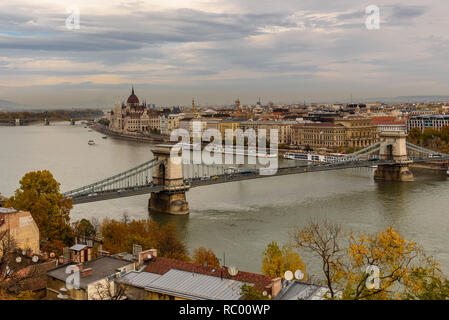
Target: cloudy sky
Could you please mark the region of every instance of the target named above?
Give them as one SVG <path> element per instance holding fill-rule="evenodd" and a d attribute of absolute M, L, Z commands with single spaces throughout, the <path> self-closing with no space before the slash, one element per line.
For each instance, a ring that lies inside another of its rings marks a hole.
<path fill-rule="evenodd" d="M 111 106 L 116 99 L 125 99 L 133 83 L 140 98 L 159 105 L 189 105 L 193 96 L 201 104 L 229 104 L 238 97 L 244 103 L 255 103 L 260 95 L 262 101 L 285 102 L 348 100 L 351 92 L 355 100 L 362 98 L 413 95 L 449 95 L 449 2 L 445 0 L 237 0 L 10 0 L 0 2 L 0 99 L 41 106 Z M 370 4 L 380 7 L 380 30 L 367 30 L 365 23 L 368 16 L 365 11 Z M 80 30 L 69 30 L 66 26 L 69 6 L 80 8 Z"/>

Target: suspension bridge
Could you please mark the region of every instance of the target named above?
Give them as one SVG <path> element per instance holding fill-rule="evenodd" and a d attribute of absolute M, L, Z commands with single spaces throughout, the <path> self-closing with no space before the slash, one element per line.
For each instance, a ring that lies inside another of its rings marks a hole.
<path fill-rule="evenodd" d="M 246 180 L 268 178 L 277 176 L 366 167 L 376 167 L 374 178 L 380 180 L 403 181 L 413 181 L 414 177 L 409 168 L 412 163 L 443 161 L 449 160 L 449 155 L 426 149 L 406 141 L 406 132 L 381 132 L 379 142 L 351 154 L 336 158 L 328 162 L 314 163 L 297 162 L 291 166 L 280 167 L 275 170 L 263 168 L 243 169 L 232 168 L 228 165 L 212 165 L 189 163 L 183 163 L 181 156 L 175 157 L 171 155 L 172 145 L 158 145 L 152 150 L 154 158 L 133 168 L 91 184 L 64 193 L 64 197 L 73 199 L 73 204 L 79 204 L 133 196 L 152 193 L 148 204 L 150 210 L 171 214 L 189 214 L 189 207 L 184 194 L 190 189 L 195 187 Z"/>

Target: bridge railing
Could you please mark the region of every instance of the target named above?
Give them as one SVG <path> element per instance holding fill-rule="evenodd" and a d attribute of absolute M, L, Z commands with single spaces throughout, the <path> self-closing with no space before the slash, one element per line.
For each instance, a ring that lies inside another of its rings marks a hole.
<path fill-rule="evenodd" d="M 105 190 L 109 188 L 114 189 L 117 187 L 117 183 L 126 181 L 127 180 L 129 182 L 135 179 L 133 183 L 137 183 L 136 182 L 139 177 L 141 181 L 143 177 L 138 175 L 150 170 L 161 163 L 161 161 L 156 162 L 156 159 L 152 159 L 135 167 L 113 176 L 80 188 L 75 189 L 62 194 L 67 198 L 72 198 L 75 196 L 85 195 L 89 193 L 100 192 Z M 147 179 L 143 182 L 147 184 L 152 181 L 152 175 L 150 171 L 147 175 Z M 126 187 L 123 182 L 121 186 Z"/>

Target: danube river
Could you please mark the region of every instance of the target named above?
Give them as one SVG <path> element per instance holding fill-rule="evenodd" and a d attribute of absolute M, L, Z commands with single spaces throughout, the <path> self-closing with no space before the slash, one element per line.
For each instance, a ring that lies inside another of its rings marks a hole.
<path fill-rule="evenodd" d="M 147 209 L 148 195 L 106 201 L 75 206 L 71 213 L 72 221 L 91 217 L 120 219 L 124 213 L 135 219 L 151 218 L 159 222 L 175 222 L 180 236 L 191 251 L 200 246 L 211 247 L 220 259 L 225 253 L 226 265 L 235 265 L 242 270 L 260 272 L 262 252 L 268 243 L 274 240 L 281 244 L 288 241 L 288 234 L 292 227 L 305 225 L 309 219 L 326 219 L 341 224 L 345 231 L 371 233 L 393 225 L 404 237 L 423 246 L 428 253 L 435 255 L 442 265 L 444 271 L 449 274 L 449 183 L 446 176 L 421 172 L 416 174 L 414 183 L 375 182 L 372 177 L 374 169 L 350 169 L 341 171 L 323 172 L 286 176 L 194 188 L 186 194 L 192 214 L 185 216 L 149 215 Z M 46 169 L 50 170 L 61 184 L 61 191 L 67 191 L 96 181 L 135 166 L 151 158 L 150 145 L 113 139 L 103 139 L 101 134 L 87 129 L 82 125 L 70 126 L 68 122 L 53 123 L 49 126 L 35 125 L 20 127 L 0 127 L 0 193 L 10 196 L 18 186 L 22 176 L 29 171 Z M 312 272 L 318 269 L 316 262 L 312 263 L 309 255 L 302 252 L 302 258 Z M 87 142 L 94 139 L 97 145 L 89 146 Z"/>

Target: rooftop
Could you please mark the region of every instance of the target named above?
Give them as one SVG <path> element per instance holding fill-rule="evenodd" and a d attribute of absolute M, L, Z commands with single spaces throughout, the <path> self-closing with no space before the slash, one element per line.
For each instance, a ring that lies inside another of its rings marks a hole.
<path fill-rule="evenodd" d="M 184 261 L 160 257 L 154 257 L 147 265 L 144 271 L 162 275 L 167 273 L 172 269 L 174 269 L 206 275 L 218 278 L 228 279 L 242 282 L 254 284 L 256 289 L 261 290 L 265 290 L 270 285 L 273 278 L 265 275 L 239 271 L 236 276 L 231 276 L 228 272 L 227 268 L 223 267 L 217 268 L 210 266 L 202 266 L 204 265 Z"/>
<path fill-rule="evenodd" d="M 288 283 L 284 280 L 285 285 L 274 299 L 275 300 L 324 300 L 323 295 L 327 292 L 327 288 L 313 284 L 297 281 L 296 280 Z"/>
<path fill-rule="evenodd" d="M 241 298 L 241 287 L 246 283 L 230 279 L 223 279 L 213 276 L 173 269 L 172 269 L 163 275 L 147 272 L 141 272 L 131 271 L 120 278 L 121 282 L 137 287 L 144 288 L 149 291 L 172 295 L 189 299 L 208 300 L 237 300 Z"/>
<path fill-rule="evenodd" d="M 123 260 L 108 256 L 104 256 L 97 259 L 89 261 L 83 264 L 83 269 L 91 268 L 93 270 L 92 273 L 80 278 L 80 288 L 86 289 L 88 285 L 99 280 L 103 279 L 116 273 L 122 271 L 120 270 L 131 263 L 130 261 Z M 66 281 L 68 274 L 66 273 L 66 269 L 68 265 L 64 265 L 54 269 L 47 272 L 47 275 L 62 281 Z M 70 265 L 76 265 L 74 262 Z"/>
<path fill-rule="evenodd" d="M 19 212 L 17 210 L 12 208 L 8 208 L 0 207 L 0 213 L 8 214 L 13 213 Z"/>

